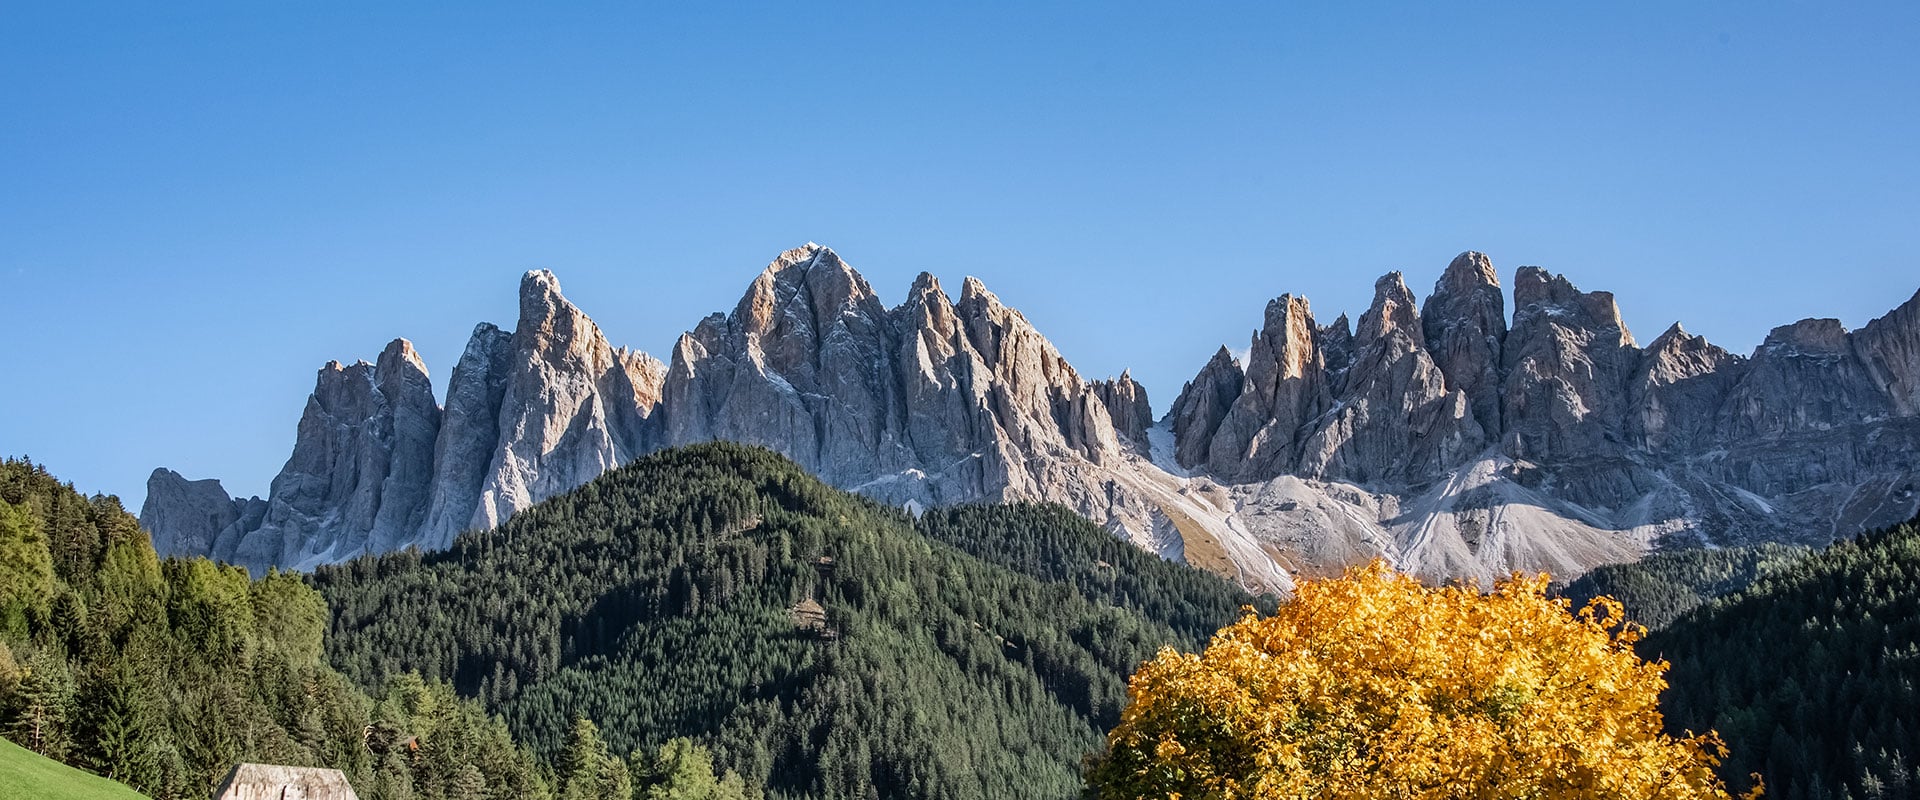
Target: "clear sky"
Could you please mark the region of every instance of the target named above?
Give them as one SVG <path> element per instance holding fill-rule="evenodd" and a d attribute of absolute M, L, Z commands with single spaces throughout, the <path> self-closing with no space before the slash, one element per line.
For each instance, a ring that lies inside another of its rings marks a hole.
<path fill-rule="evenodd" d="M 833 246 L 895 304 L 921 269 L 956 285 L 973 274 L 1029 317 L 1090 377 L 1134 369 L 1160 412 L 1219 344 L 1242 348 L 1268 297 L 1304 293 L 1322 318 L 1365 308 L 1375 276 L 1398 268 L 1423 297 L 1454 253 L 1485 250 L 1507 280 L 1519 264 L 1542 264 L 1587 289 L 1613 290 L 1643 343 L 1676 319 L 1735 351 L 1748 352 L 1774 324 L 1831 315 L 1856 328 L 1920 289 L 1920 3 L 1044 3 L 706 4 L 260 3 L 0 3 L 0 453 L 31 456 L 86 491 L 118 492 L 136 510 L 156 464 L 262 495 L 287 456 L 316 367 L 373 356 L 393 336 L 413 339 L 441 388 L 475 322 L 513 323 L 518 275 L 545 266 L 615 342 L 661 354 L 705 313 L 728 308 L 777 252 L 812 239 Z"/>

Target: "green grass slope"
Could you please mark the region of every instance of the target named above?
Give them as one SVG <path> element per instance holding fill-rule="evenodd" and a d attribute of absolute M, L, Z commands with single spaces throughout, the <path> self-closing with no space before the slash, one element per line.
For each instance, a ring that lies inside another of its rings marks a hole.
<path fill-rule="evenodd" d="M 146 800 L 146 796 L 111 780 L 64 765 L 38 755 L 4 739 L 0 739 L 0 800 Z"/>

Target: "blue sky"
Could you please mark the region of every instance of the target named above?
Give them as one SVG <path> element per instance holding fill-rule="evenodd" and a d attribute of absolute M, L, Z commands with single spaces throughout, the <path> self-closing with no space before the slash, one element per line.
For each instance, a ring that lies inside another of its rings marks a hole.
<path fill-rule="evenodd" d="M 1220 343 L 1242 348 L 1268 297 L 1304 293 L 1322 317 L 1364 309 L 1376 276 L 1399 268 L 1422 296 L 1455 252 L 1485 250 L 1503 273 L 1535 263 L 1615 294 L 1643 342 L 1676 319 L 1736 351 L 1749 351 L 1771 326 L 1814 315 L 1862 325 L 1920 289 L 1920 3 L 1121 4 L 774 4 L 672 9 L 657 6 L 445 3 L 30 4 L 0 0 L 0 317 L 8 332 L 0 402 L 0 454 L 29 454 L 84 490 L 120 493 L 136 509 L 152 466 L 221 479 L 236 494 L 262 493 L 286 457 L 315 369 L 328 360 L 370 359 L 394 336 L 412 338 L 441 386 L 475 322 L 512 323 L 518 274 L 549 267 L 614 341 L 660 354 L 704 313 L 727 308 L 778 251 L 812 239 L 833 246 L 896 303 L 918 271 L 982 278 L 1093 377 L 1133 368 L 1160 410 Z"/>

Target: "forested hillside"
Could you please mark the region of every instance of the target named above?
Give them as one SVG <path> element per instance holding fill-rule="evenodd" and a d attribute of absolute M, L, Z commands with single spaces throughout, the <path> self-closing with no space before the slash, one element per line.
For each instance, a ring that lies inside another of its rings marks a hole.
<path fill-rule="evenodd" d="M 683 734 L 709 744 L 717 762 L 778 797 L 1066 798 L 1079 795 L 1081 759 L 1099 748 L 1125 700 L 1125 677 L 1164 644 L 1194 649 L 1250 600 L 1219 579 L 1131 552 L 1101 529 L 1057 510 L 1039 507 L 956 509 L 932 514 L 921 531 L 908 515 L 827 486 L 769 450 L 712 443 L 655 454 L 526 511 L 495 530 L 465 536 L 443 554 L 389 554 L 320 570 L 313 578 L 334 611 L 328 655 L 342 670 L 368 686 L 414 668 L 484 699 L 506 715 L 514 732 L 545 751 L 558 751 L 577 714 L 591 716 L 613 752 L 652 748 Z M 971 542 L 977 558 L 941 539 Z"/>
<path fill-rule="evenodd" d="M 319 595 L 293 574 L 273 574 L 251 581 L 244 571 L 201 559 L 160 561 L 133 517 L 112 496 L 85 497 L 31 463 L 10 459 L 0 464 L 0 722 L 6 737 L 35 752 L 122 782 L 160 800 L 205 798 L 236 761 L 257 761 L 342 768 L 364 798 L 394 800 L 417 797 L 457 800 L 542 798 L 549 794 L 532 757 L 512 744 L 503 723 L 489 719 L 474 702 L 457 700 L 449 685 L 398 675 L 383 681 L 379 697 L 370 697 L 321 661 L 327 614 Z"/>
<path fill-rule="evenodd" d="M 1685 613 L 1716 598 L 1742 590 L 1766 574 L 1793 563 L 1813 552 L 1810 548 L 1775 544 L 1719 549 L 1693 549 L 1659 552 L 1635 562 L 1598 567 L 1565 587 L 1561 592 L 1578 609 L 1597 596 L 1609 596 L 1622 603 L 1631 619 L 1651 629 L 1662 629 Z"/>
<path fill-rule="evenodd" d="M 1796 800 L 1911 798 L 1920 795 L 1915 759 L 1920 759 L 1920 527 L 1911 521 L 1766 570 L 1753 585 L 1689 612 L 1641 642 L 1641 653 L 1673 662 L 1663 703 L 1671 730 L 1717 728 L 1732 750 L 1721 772 L 1733 780 L 1754 771 L 1765 776 L 1769 797 Z"/>

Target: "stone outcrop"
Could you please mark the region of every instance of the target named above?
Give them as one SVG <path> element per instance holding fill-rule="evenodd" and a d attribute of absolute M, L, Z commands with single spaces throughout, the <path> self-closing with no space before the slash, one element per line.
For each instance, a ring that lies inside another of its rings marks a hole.
<path fill-rule="evenodd" d="M 1566 279 L 1536 267 L 1520 267 L 1515 276 L 1513 323 L 1504 342 L 1502 400 L 1503 450 L 1512 458 L 1540 461 L 1617 451 L 1624 446 L 1624 424 L 1627 383 L 1640 354 L 1618 311 L 1613 296 L 1607 292 L 1581 292 Z"/>
<path fill-rule="evenodd" d="M 321 369 L 296 433 L 293 454 L 272 484 L 268 500 L 230 500 L 215 482 L 189 482 L 166 470 L 155 471 L 142 520 L 171 553 L 208 555 L 258 570 L 273 566 L 303 569 L 360 555 L 410 547 L 445 548 L 459 532 L 492 526 L 514 512 L 578 485 L 648 450 L 647 421 L 658 405 L 665 366 L 642 353 L 612 347 L 591 320 L 563 297 L 552 273 L 537 270 L 522 277 L 518 329 L 512 333 L 481 323 L 453 372 L 444 411 L 436 401 L 426 368 L 407 340 L 394 340 L 373 364 L 331 362 Z"/>
<path fill-rule="evenodd" d="M 1870 322 L 1851 337 L 1855 353 L 1865 368 L 1872 383 L 1886 389 L 1893 412 L 1905 416 L 1920 414 L 1920 291 L 1886 316 Z"/>
<path fill-rule="evenodd" d="M 642 426 L 659 396 L 658 361 L 612 347 L 594 322 L 561 295 L 559 283 L 550 271 L 528 271 L 520 284 L 519 320 L 510 340 L 500 408 L 497 444 L 482 482 L 478 508 L 469 526 L 487 529 L 537 502 L 580 485 L 606 471 L 641 455 L 648 448 Z"/>
<path fill-rule="evenodd" d="M 1525 266 L 1514 277 L 1512 324 L 1503 319 L 1504 301 L 1490 261 L 1470 251 L 1449 263 L 1417 319 L 1397 275 L 1381 279 L 1374 303 L 1349 340 L 1338 323 L 1319 330 L 1319 349 L 1333 400 L 1330 410 L 1303 430 L 1299 461 L 1289 469 L 1256 469 L 1208 458 L 1221 435 L 1197 409 L 1216 407 L 1224 382 L 1192 383 L 1174 405 L 1172 455 L 1207 478 L 1233 483 L 1234 517 L 1268 553 L 1307 572 L 1378 555 L 1427 576 L 1492 578 L 1513 567 L 1575 574 L 1598 563 L 1632 558 L 1652 547 L 1780 541 L 1818 542 L 1906 519 L 1919 510 L 1920 428 L 1912 389 L 1920 372 L 1920 296 L 1852 334 L 1833 320 L 1807 320 L 1775 330 L 1750 359 L 1732 354 L 1675 325 L 1643 351 L 1636 346 L 1609 292 L 1582 292 L 1563 277 Z M 1253 406 L 1251 379 L 1235 408 Z M 1419 345 L 1409 346 L 1399 332 L 1418 329 Z"/>
<path fill-rule="evenodd" d="M 929 504 L 1025 497 L 1070 500 L 1078 490 L 1058 490 L 1051 472 L 1101 462 L 1119 451 L 1119 435 L 1099 393 L 1019 314 L 970 277 L 954 302 L 931 275 L 921 274 L 903 304 L 888 310 L 865 280 L 828 248 L 811 245 L 784 253 L 762 273 L 730 315 L 714 315 L 683 336 L 672 352 L 660 412 L 665 446 L 720 438 L 758 444 L 783 452 L 827 480 L 897 503 Z M 1136 400 L 1130 436 L 1145 437 L 1145 393 L 1129 377 L 1114 395 Z"/>
<path fill-rule="evenodd" d="M 341 560 L 365 552 L 384 552 L 410 541 L 424 521 L 431 487 L 433 453 L 441 416 L 424 365 L 406 339 L 390 342 L 374 364 L 329 362 L 320 372 L 299 424 L 293 453 L 273 483 L 259 527 L 217 542 L 210 555 L 254 568 L 276 565 L 303 568 Z"/>
<path fill-rule="evenodd" d="M 258 497 L 232 499 L 216 479 L 189 480 L 173 470 L 157 467 L 148 479 L 140 519 L 152 532 L 154 549 L 163 556 L 209 554 L 221 549 L 231 550 L 233 540 L 258 526 L 265 514 L 266 502 Z"/>
<path fill-rule="evenodd" d="M 812 244 L 783 253 L 755 278 L 730 313 L 708 315 L 674 343 L 668 363 L 613 346 L 545 270 L 524 275 L 515 330 L 479 325 L 452 373 L 444 409 L 435 404 L 425 366 L 402 339 L 374 362 L 322 368 L 288 461 L 267 498 L 230 499 L 218 484 L 155 470 L 142 516 L 163 553 L 210 555 L 254 567 L 303 567 L 407 546 L 435 549 L 652 450 L 717 438 L 775 448 L 832 483 L 908 509 L 960 502 L 1038 500 L 1064 503 L 1141 546 L 1228 576 L 1257 591 L 1287 591 L 1295 575 L 1326 574 L 1375 556 L 1427 577 L 1492 579 L 1516 568 L 1570 575 L 1658 547 L 1771 541 L 1824 542 L 1920 512 L 1920 295 L 1854 333 L 1829 319 L 1778 327 L 1751 357 L 1738 356 L 1674 326 L 1640 350 L 1608 292 L 1587 292 L 1538 267 L 1521 267 L 1512 278 L 1512 316 L 1490 259 L 1472 251 L 1451 260 L 1422 304 L 1398 272 L 1382 277 L 1358 322 L 1317 323 L 1306 299 L 1285 294 L 1269 303 L 1242 363 L 1221 346 L 1156 423 L 1144 389 L 1131 375 L 1087 381 L 1028 320 L 971 277 L 954 297 L 924 272 L 894 307 L 832 250 Z"/>
<path fill-rule="evenodd" d="M 487 322 L 477 325 L 450 378 L 440 435 L 435 446 L 435 470 L 427 520 L 420 537 L 421 546 L 434 549 L 447 547 L 458 534 L 476 526 L 483 491 L 500 439 L 501 407 L 508 381 L 510 361 L 513 355 L 512 335 Z"/>
<path fill-rule="evenodd" d="M 1301 444 L 1302 454 L 1297 475 L 1364 483 L 1414 483 L 1441 472 L 1480 450 L 1485 436 L 1471 413 L 1465 392 L 1448 388 L 1445 376 L 1423 344 L 1424 337 L 1412 294 L 1397 271 L 1378 280 L 1371 306 L 1360 318 L 1352 346 L 1354 355 L 1335 405 L 1319 420 Z"/>
<path fill-rule="evenodd" d="M 1092 382 L 1091 387 L 1108 411 L 1119 436 L 1138 447 L 1146 447 L 1148 443 L 1148 431 L 1155 424 L 1145 388 L 1133 379 L 1128 369 L 1117 378 L 1109 378 Z"/>
<path fill-rule="evenodd" d="M 1227 415 L 1244 390 L 1247 375 L 1227 347 L 1222 346 L 1193 379 L 1187 382 L 1169 412 L 1168 419 L 1175 443 L 1175 459 L 1180 466 L 1187 468 L 1201 467 L 1207 463 L 1213 439 Z"/>
<path fill-rule="evenodd" d="M 1687 333 L 1677 321 L 1647 347 L 1628 385 L 1625 429 L 1627 446 L 1650 453 L 1698 452 L 1713 446 L 1714 415 L 1702 411 L 1722 408 L 1729 392 L 1740 380 L 1746 368 L 1744 360 L 1698 336 Z"/>
<path fill-rule="evenodd" d="M 1464 252 L 1448 265 L 1420 311 L 1424 344 L 1446 379 L 1446 386 L 1470 397 L 1473 415 L 1483 431 L 1497 431 L 1501 428 L 1499 387 L 1501 363 L 1507 332 L 1504 296 L 1490 260 L 1482 253 Z"/>
<path fill-rule="evenodd" d="M 1205 468 L 1210 473 L 1232 481 L 1258 480 L 1293 471 L 1299 460 L 1301 429 L 1324 413 L 1332 404 L 1325 361 L 1318 344 L 1318 329 L 1306 299 L 1284 294 L 1267 304 L 1263 326 L 1252 338 L 1246 364 L 1244 385 L 1207 444 Z"/>

